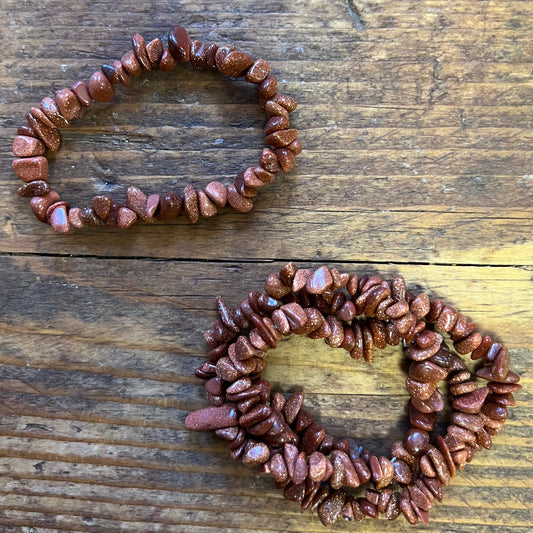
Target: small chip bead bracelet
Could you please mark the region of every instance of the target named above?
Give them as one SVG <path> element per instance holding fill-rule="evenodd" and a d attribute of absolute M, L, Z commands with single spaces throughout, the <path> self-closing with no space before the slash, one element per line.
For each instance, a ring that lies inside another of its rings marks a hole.
<path fill-rule="evenodd" d="M 13 170 L 24 183 L 18 190 L 19 196 L 31 198 L 31 208 L 40 221 L 48 224 L 58 233 L 68 233 L 71 229 L 104 224 L 111 227 L 128 228 L 140 219 L 145 222 L 173 219 L 183 213 L 188 223 L 196 223 L 200 217 L 208 218 L 217 214 L 218 209 L 228 205 L 239 212 L 249 212 L 253 207 L 252 199 L 257 193 L 257 189 L 272 181 L 278 172 L 291 170 L 295 163 L 295 157 L 302 151 L 297 129 L 290 128 L 289 115 L 297 106 L 296 99 L 277 91 L 277 77 L 270 73 L 270 65 L 263 59 L 255 60 L 232 45 L 221 46 L 196 40 L 191 42 L 188 32 L 182 26 L 177 26 L 168 33 L 168 48 L 158 38 L 146 43 L 142 35 L 134 34 L 131 48 L 121 59 L 102 66 L 101 70 L 94 72 L 87 83 L 79 80 L 69 88 L 64 88 L 55 92 L 55 97 L 46 97 L 26 114 L 27 124 L 19 127 L 13 145 Z M 50 188 L 48 181 L 48 161 L 45 156 L 46 151 L 58 151 L 61 141 L 58 129 L 69 127 L 73 119 L 81 118 L 92 102 L 109 102 L 114 98 L 116 84 L 129 85 L 131 77 L 139 76 L 142 72 L 158 68 L 166 72 L 173 70 L 177 64 L 188 62 L 197 70 L 217 71 L 231 78 L 243 77 L 247 81 L 258 86 L 259 101 L 268 119 L 264 128 L 265 141 L 270 146 L 264 148 L 257 166 L 248 168 L 238 174 L 233 183 L 227 186 L 217 181 L 210 182 L 204 189 L 196 189 L 191 185 L 185 185 L 182 194 L 174 191 L 162 194 L 145 194 L 137 187 L 128 187 L 124 206 L 107 195 L 95 196 L 88 207 L 70 207 L 69 203 L 61 200 L 58 193 Z"/>
<path fill-rule="evenodd" d="M 475 452 L 492 447 L 492 437 L 501 431 L 508 416 L 507 408 L 516 404 L 512 393 L 521 389 L 518 375 L 509 369 L 510 358 L 507 348 L 478 332 L 475 325 L 453 307 L 422 293 L 415 295 L 408 290 L 402 276 L 384 282 L 381 277 L 341 273 L 336 268 L 299 269 L 291 262 L 265 280 L 265 294 L 252 290 L 237 309 L 230 309 L 219 296 L 216 300 L 219 317 L 204 337 L 211 348 L 207 361 L 196 370 L 195 375 L 204 380 L 209 406 L 192 412 L 186 417 L 186 427 L 195 431 L 211 430 L 229 442 L 230 457 L 250 466 L 261 466 L 261 472 L 272 476 L 287 499 L 298 502 L 303 510 L 316 511 L 323 525 L 330 525 L 340 517 L 350 521 L 383 516 L 390 521 L 403 515 L 410 524 L 429 521 L 429 512 L 436 500 L 442 501 L 444 486 L 473 459 Z M 293 334 L 325 340 L 330 346 L 348 351 L 351 357 L 371 363 L 376 349 L 404 343 L 406 358 L 410 361 L 405 382 L 410 396 L 408 407 L 409 426 L 402 440 L 392 444 L 390 457 L 378 456 L 349 438 L 334 439 L 303 407 L 304 393 L 296 392 L 287 397 L 271 390 L 270 382 L 261 378 L 268 350 L 274 349 L 281 338 Z M 446 381 L 451 411 L 444 435 L 433 435 L 439 412 L 444 410 L 445 402 L 436 385 Z M 459 355 L 468 354 L 479 365 L 473 376 Z M 443 341 L 446 335 L 453 344 L 453 350 Z M 478 386 L 476 378 L 487 381 L 486 386 Z"/>

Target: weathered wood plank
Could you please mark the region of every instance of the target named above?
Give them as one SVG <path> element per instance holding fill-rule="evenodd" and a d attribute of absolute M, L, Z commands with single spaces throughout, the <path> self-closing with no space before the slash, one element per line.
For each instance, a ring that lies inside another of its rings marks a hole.
<path fill-rule="evenodd" d="M 174 223 L 135 227 L 129 231 L 130 238 L 126 241 L 122 231 L 105 228 L 59 237 L 48 228 L 37 224 L 32 215 L 25 210 L 15 218 L 8 217 L 2 229 L 3 245 L 6 252 L 111 256 L 212 259 L 220 257 L 234 260 L 239 258 L 244 249 L 249 259 L 294 258 L 293 249 L 303 250 L 300 255 L 301 260 L 351 261 L 356 257 L 361 261 L 421 263 L 505 265 L 531 265 L 531 211 L 522 209 L 507 210 L 505 218 L 498 217 L 498 208 L 470 210 L 457 213 L 454 205 L 447 206 L 446 211 L 417 209 L 396 211 L 386 207 L 379 211 L 345 211 L 341 197 L 339 207 L 324 207 L 316 212 L 287 205 L 283 208 L 269 207 L 267 193 L 259 201 L 263 205 L 247 216 L 226 212 L 213 219 L 204 221 L 193 227 L 180 220 Z M 236 250 L 232 233 L 239 236 L 240 250 Z M 261 228 L 261 240 L 257 239 L 258 228 Z M 282 203 L 289 204 L 287 196 L 282 198 Z M 216 249 L 209 243 L 218 242 Z M 289 194 L 290 187 L 288 183 L 286 189 Z"/>
<path fill-rule="evenodd" d="M 229 460 L 223 443 L 208 435 L 185 432 L 183 422 L 188 411 L 205 404 L 201 383 L 191 375 L 205 352 L 199 332 L 213 320 L 213 296 L 219 292 L 234 306 L 252 286 L 260 290 L 262 278 L 281 263 L 249 264 L 140 261 L 123 259 L 6 257 L 0 259 L 6 289 L 2 312 L 0 350 L 0 453 L 4 458 L 0 471 L 9 478 L 0 496 L 4 517 L 29 516 L 37 526 L 90 531 L 97 523 L 107 530 L 152 531 L 173 527 L 202 533 L 214 527 L 215 516 L 230 507 L 233 511 L 224 524 L 231 532 L 239 532 L 252 516 L 238 509 L 252 509 L 257 531 L 319 531 L 321 526 L 283 501 L 268 479 L 258 479 L 254 472 Z M 354 267 L 363 272 L 404 273 L 413 290 L 429 287 L 432 295 L 447 294 L 452 302 L 512 347 L 513 360 L 527 388 L 519 394 L 520 404 L 490 453 L 480 454 L 466 472 L 454 480 L 441 509 L 435 509 L 433 527 L 446 531 L 448 515 L 461 516 L 456 531 L 468 531 L 475 524 L 482 528 L 488 518 L 479 519 L 488 505 L 495 510 L 487 515 L 502 529 L 512 520 L 510 531 L 527 531 L 528 502 L 519 494 L 528 489 L 531 470 L 531 370 L 527 363 L 531 357 L 531 310 L 527 296 L 515 303 L 504 298 L 505 293 L 530 294 L 529 273 L 520 268 L 450 267 L 402 265 L 339 265 L 340 269 Z M 371 369 L 318 342 L 292 338 L 270 354 L 266 375 L 280 391 L 292 391 L 304 385 L 309 410 L 317 414 L 332 433 L 349 435 L 383 453 L 403 433 L 406 395 L 403 391 L 399 352 L 390 349 L 378 355 Z"/>

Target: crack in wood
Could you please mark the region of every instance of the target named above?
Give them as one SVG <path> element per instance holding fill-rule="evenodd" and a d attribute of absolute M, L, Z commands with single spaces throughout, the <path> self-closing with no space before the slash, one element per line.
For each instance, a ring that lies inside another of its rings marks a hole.
<path fill-rule="evenodd" d="M 355 0 L 346 0 L 346 5 L 347 11 L 352 21 L 353 26 L 358 30 L 365 30 L 365 25 L 362 19 L 361 12 L 354 1 Z"/>

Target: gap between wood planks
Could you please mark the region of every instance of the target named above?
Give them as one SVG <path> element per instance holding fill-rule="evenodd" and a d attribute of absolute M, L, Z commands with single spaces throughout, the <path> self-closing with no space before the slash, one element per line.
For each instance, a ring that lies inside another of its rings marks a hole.
<path fill-rule="evenodd" d="M 242 258 L 213 258 L 209 259 L 203 258 L 165 258 L 149 256 L 129 256 L 125 255 L 115 256 L 111 256 L 92 254 L 52 253 L 32 252 L 6 252 L 0 251 L 0 256 L 17 257 L 39 257 L 62 258 L 107 260 L 124 260 L 147 261 L 173 263 L 191 263 L 196 262 L 205 263 L 226 264 L 241 263 L 246 264 L 265 263 L 265 264 L 277 262 L 284 263 L 292 262 L 305 264 L 309 263 L 325 265 L 329 265 L 336 262 L 353 265 L 402 265 L 448 267 L 501 268 L 519 269 L 527 271 L 533 270 L 533 266 L 526 265 L 494 264 L 463 263 L 411 261 L 390 261 L 378 260 L 374 261 L 362 260 L 348 260 L 344 259 L 337 261 L 333 258 L 329 259 L 319 258 L 308 259 L 294 258 L 258 258 L 254 259 Z"/>

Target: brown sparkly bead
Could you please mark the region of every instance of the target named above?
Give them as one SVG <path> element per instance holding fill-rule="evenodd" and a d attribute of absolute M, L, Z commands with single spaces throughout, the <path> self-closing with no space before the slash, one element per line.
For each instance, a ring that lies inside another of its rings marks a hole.
<path fill-rule="evenodd" d="M 264 108 L 266 117 L 269 118 L 275 116 L 279 116 L 288 118 L 289 114 L 286 108 L 272 100 L 268 100 L 265 104 Z"/>
<path fill-rule="evenodd" d="M 47 222 L 47 218 L 46 216 L 48 208 L 53 204 L 59 201 L 59 196 L 57 192 L 51 190 L 46 194 L 42 196 L 38 196 L 32 197 L 30 203 L 32 210 L 37 218 L 42 222 Z"/>
<path fill-rule="evenodd" d="M 472 351 L 471 355 L 471 359 L 474 360 L 480 359 L 484 357 L 492 346 L 493 342 L 491 337 L 487 335 L 487 336 L 483 337 L 482 341 L 478 347 Z"/>
<path fill-rule="evenodd" d="M 222 183 L 214 181 L 208 184 L 205 191 L 207 196 L 211 200 L 219 207 L 225 207 L 227 200 L 227 189 Z"/>
<path fill-rule="evenodd" d="M 42 156 L 45 152 L 45 146 L 38 138 L 24 136 L 18 135 L 13 143 L 13 154 L 18 157 L 27 157 Z"/>
<path fill-rule="evenodd" d="M 55 124 L 51 121 L 40 107 L 34 106 L 30 108 L 30 113 L 35 119 L 39 121 L 47 127 L 52 129 L 56 128 Z"/>
<path fill-rule="evenodd" d="M 152 194 L 147 197 L 146 207 L 143 220 L 147 222 L 153 222 L 156 214 L 159 208 L 160 198 L 158 194 Z"/>
<path fill-rule="evenodd" d="M 467 337 L 459 341 L 454 342 L 454 347 L 457 352 L 462 355 L 466 355 L 474 350 L 480 345 L 482 341 L 482 335 L 478 332 L 473 332 Z"/>
<path fill-rule="evenodd" d="M 330 525 L 336 521 L 340 514 L 344 505 L 346 496 L 344 491 L 335 491 L 323 501 L 318 508 L 318 515 L 323 525 L 326 526 Z"/>
<path fill-rule="evenodd" d="M 246 448 L 242 458 L 243 464 L 250 466 L 255 466 L 260 465 L 264 463 L 268 460 L 270 455 L 270 451 L 267 445 L 261 442 L 255 443 L 247 449 Z"/>
<path fill-rule="evenodd" d="M 42 180 L 36 180 L 26 183 L 17 190 L 17 194 L 21 197 L 43 196 L 49 192 L 50 188 L 47 182 Z"/>
<path fill-rule="evenodd" d="M 454 439 L 459 443 L 464 443 L 475 444 L 476 440 L 476 435 L 465 428 L 459 426 L 451 425 L 447 429 L 447 434 Z"/>
<path fill-rule="evenodd" d="M 90 96 L 88 87 L 85 82 L 80 80 L 76 82 L 71 86 L 71 90 L 73 91 L 82 107 L 88 107 L 92 104 L 92 100 Z"/>
<path fill-rule="evenodd" d="M 438 334 L 431 330 L 424 329 L 423 331 L 416 336 L 415 341 L 418 347 L 423 348 L 428 348 L 434 345 L 438 341 L 442 342 L 442 337 L 438 335 Z M 438 378 L 443 380 L 445 376 L 443 376 Z"/>
<path fill-rule="evenodd" d="M 50 97 L 45 97 L 41 102 L 41 108 L 45 114 L 56 127 L 60 127 L 65 128 L 70 126 L 70 120 L 69 120 L 61 114 L 58 106 L 55 100 Z M 75 95 L 74 96 L 78 104 L 78 109 L 80 106 L 79 101 Z"/>
<path fill-rule="evenodd" d="M 102 65 L 102 71 L 112 84 L 120 83 L 125 86 L 130 85 L 130 79 L 129 75 L 120 61 L 115 61 L 110 65 L 106 64 Z"/>
<path fill-rule="evenodd" d="M 377 518 L 378 514 L 377 506 L 372 503 L 365 498 L 357 498 L 357 502 L 361 511 L 364 515 L 374 519 Z"/>
<path fill-rule="evenodd" d="M 17 135 L 29 136 L 30 137 L 38 137 L 37 133 L 30 127 L 28 126 L 22 125 L 24 126 L 19 126 L 17 129 Z"/>
<path fill-rule="evenodd" d="M 449 390 L 452 395 L 458 396 L 466 394 L 472 392 L 476 389 L 476 383 L 473 381 L 463 381 L 465 382 L 458 383 L 450 386 Z"/>
<path fill-rule="evenodd" d="M 408 464 L 402 460 L 394 458 L 392 462 L 394 473 L 393 479 L 401 484 L 406 484 L 410 483 L 411 479 L 411 470 Z"/>
<path fill-rule="evenodd" d="M 172 192 L 164 195 L 160 198 L 159 207 L 159 212 L 157 218 L 161 220 L 171 220 L 177 217 L 182 211 L 184 202 L 182 197 L 176 192 Z"/>
<path fill-rule="evenodd" d="M 278 160 L 276 154 L 269 149 L 265 148 L 262 153 L 260 160 L 260 166 L 267 171 L 274 174 L 281 171 L 281 167 Z"/>
<path fill-rule="evenodd" d="M 185 421 L 187 428 L 194 431 L 200 431 L 226 428 L 237 425 L 238 419 L 235 404 L 227 403 L 219 407 L 207 407 L 193 412 L 188 415 Z"/>
<path fill-rule="evenodd" d="M 170 52 L 175 59 L 179 62 L 185 62 L 189 61 L 190 57 L 191 43 L 189 35 L 186 29 L 178 25 L 168 32 L 168 43 Z"/>
<path fill-rule="evenodd" d="M 504 420 L 508 418 L 508 414 L 505 405 L 499 404 L 493 401 L 489 401 L 484 404 L 482 408 L 482 413 L 492 420 Z"/>
<path fill-rule="evenodd" d="M 244 75 L 247 70 L 253 63 L 253 59 L 245 53 L 236 50 L 232 50 L 224 56 L 220 62 L 217 61 L 217 66 L 221 73 L 229 77 L 236 78 Z"/>
<path fill-rule="evenodd" d="M 190 59 L 191 65 L 197 70 L 204 70 L 207 65 L 207 47 L 202 41 L 196 40 L 191 42 L 191 46 Z"/>
<path fill-rule="evenodd" d="M 274 453 L 271 458 L 269 466 L 273 477 L 279 483 L 283 483 L 288 480 L 288 476 L 287 467 L 284 460 L 282 455 L 279 453 Z"/>
<path fill-rule="evenodd" d="M 243 196 L 236 190 L 235 185 L 232 184 L 227 187 L 227 200 L 229 205 L 234 209 L 239 212 L 244 213 L 250 211 L 253 207 L 253 203 L 250 199 Z"/>
<path fill-rule="evenodd" d="M 265 137 L 267 137 L 272 134 L 281 130 L 287 129 L 290 125 L 289 121 L 287 117 L 277 116 L 272 116 L 267 122 L 263 130 Z"/>
<path fill-rule="evenodd" d="M 489 382 L 487 385 L 490 390 L 499 394 L 506 394 L 516 392 L 522 389 L 521 385 L 517 383 L 507 383 Z"/>
<path fill-rule="evenodd" d="M 272 100 L 286 109 L 290 113 L 295 110 L 297 106 L 297 102 L 294 98 L 287 95 L 278 93 L 274 96 Z"/>
<path fill-rule="evenodd" d="M 261 187 L 265 184 L 256 177 L 251 168 L 250 168 L 245 171 L 238 174 L 235 180 L 234 184 L 236 189 L 239 194 L 247 198 L 255 197 L 257 194 L 256 187 Z"/>
<path fill-rule="evenodd" d="M 436 387 L 436 382 L 421 382 L 408 377 L 405 381 L 406 382 L 406 386 L 412 397 L 422 400 L 427 400 L 432 396 L 435 391 Z"/>
<path fill-rule="evenodd" d="M 141 66 L 133 50 L 129 50 L 121 57 L 121 62 L 128 75 L 135 77 L 139 76 L 141 72 Z"/>
<path fill-rule="evenodd" d="M 261 167 L 254 167 L 253 171 L 256 176 L 264 183 L 269 183 L 273 181 L 274 179 L 274 174 L 268 171 Z"/>
<path fill-rule="evenodd" d="M 443 485 L 448 485 L 450 481 L 451 476 L 447 466 L 444 458 L 440 451 L 434 447 L 430 447 L 426 453 L 433 465 L 439 479 Z"/>
<path fill-rule="evenodd" d="M 299 304 L 295 302 L 283 305 L 280 309 L 285 315 L 289 324 L 289 326 L 293 331 L 297 331 L 304 327 L 308 320 L 307 315 Z"/>
<path fill-rule="evenodd" d="M 134 34 L 132 38 L 132 48 L 134 52 L 136 57 L 143 69 L 150 71 L 152 67 L 146 48 L 146 43 L 144 38 L 139 34 Z"/>
<path fill-rule="evenodd" d="M 464 413 L 474 414 L 479 413 L 484 402 L 487 396 L 489 391 L 488 387 L 483 387 L 467 394 L 457 397 L 452 403 L 453 407 L 457 410 Z"/>
<path fill-rule="evenodd" d="M 69 222 L 71 226 L 77 229 L 81 229 L 84 225 L 79 216 L 81 209 L 76 207 L 75 208 L 71 208 L 68 212 L 68 216 Z"/>
<path fill-rule="evenodd" d="M 492 366 L 492 373 L 496 378 L 500 379 L 504 379 L 507 377 L 509 370 L 509 354 L 508 349 L 502 346 L 493 361 Z"/>
<path fill-rule="evenodd" d="M 425 317 L 429 313 L 430 309 L 430 303 L 429 299 L 427 295 L 423 293 L 421 293 L 412 301 L 410 305 L 410 309 L 419 319 Z"/>
<path fill-rule="evenodd" d="M 90 94 L 93 99 L 99 102 L 110 102 L 114 98 L 115 92 L 112 84 L 104 74 L 104 73 L 100 71 L 95 71 L 91 77 L 88 85 Z"/>
<path fill-rule="evenodd" d="M 500 378 L 494 374 L 491 367 L 482 367 L 476 372 L 476 376 L 482 379 L 495 382 L 513 384 L 518 382 L 520 378 L 517 374 L 509 370 L 505 378 Z"/>
<path fill-rule="evenodd" d="M 56 232 L 64 234 L 69 232 L 70 226 L 68 218 L 67 206 L 63 205 L 58 205 L 55 207 L 47 218 L 49 223 Z"/>
<path fill-rule="evenodd" d="M 452 419 L 454 423 L 476 433 L 480 431 L 483 427 L 483 420 L 477 415 L 458 412 L 452 414 Z"/>
<path fill-rule="evenodd" d="M 427 431 L 414 428 L 410 428 L 407 432 L 404 437 L 403 443 L 407 452 L 415 456 L 417 456 L 423 453 L 427 447 L 429 443 L 429 435 Z"/>
<path fill-rule="evenodd" d="M 127 189 L 126 196 L 126 207 L 136 213 L 139 217 L 144 218 L 146 210 L 147 197 L 141 190 L 136 187 L 131 186 Z"/>
<path fill-rule="evenodd" d="M 262 83 L 270 74 L 270 65 L 266 61 L 262 59 L 258 59 L 251 66 L 247 71 L 245 76 L 245 80 L 251 83 L 258 84 Z"/>
<path fill-rule="evenodd" d="M 159 65 L 160 69 L 165 72 L 170 72 L 176 67 L 178 63 L 174 57 L 173 57 L 168 48 L 163 50 L 161 59 Z"/>
<path fill-rule="evenodd" d="M 205 46 L 206 69 L 213 71 L 217 71 L 216 60 L 216 54 L 219 48 L 216 43 L 210 43 Z"/>
<path fill-rule="evenodd" d="M 284 406 L 283 411 L 285 418 L 289 424 L 292 424 L 295 420 L 300 410 L 303 403 L 304 397 L 303 393 L 294 393 L 287 399 Z"/>
<path fill-rule="evenodd" d="M 271 296 L 278 299 L 283 297 L 290 293 L 291 288 L 283 284 L 278 273 L 274 273 L 269 275 L 265 282 L 265 291 Z"/>
<path fill-rule="evenodd" d="M 299 139 L 296 139 L 285 147 L 296 155 L 299 155 L 302 151 L 302 145 Z"/>
<path fill-rule="evenodd" d="M 65 88 L 60 90 L 55 93 L 55 99 L 59 108 L 59 112 L 65 119 L 69 121 L 77 117 L 81 110 L 81 105 L 77 97 L 71 89 Z"/>
<path fill-rule="evenodd" d="M 437 327 L 442 330 L 447 332 L 451 330 L 455 324 L 457 319 L 458 313 L 453 307 L 449 306 L 444 306 L 440 313 L 436 322 Z"/>
<path fill-rule="evenodd" d="M 131 226 L 135 223 L 137 219 L 137 215 L 131 210 L 126 207 L 121 207 L 118 209 L 117 220 L 118 226 L 123 229 L 129 228 Z"/>
<path fill-rule="evenodd" d="M 427 431 L 432 431 L 434 427 L 437 420 L 437 415 L 435 412 L 429 413 L 424 413 L 415 408 L 411 402 L 409 405 L 409 418 L 410 422 L 413 427 Z"/>
<path fill-rule="evenodd" d="M 48 162 L 46 158 L 42 156 L 38 156 L 34 157 L 27 157 L 14 159 L 12 165 L 14 171 L 20 179 L 26 182 L 30 182 L 39 180 L 46 181 L 48 177 Z"/>
<path fill-rule="evenodd" d="M 258 88 L 258 93 L 259 97 L 266 100 L 270 98 L 274 97 L 277 91 L 277 79 L 274 75 L 270 75 L 261 82 Z"/>
<path fill-rule="evenodd" d="M 91 202 L 91 206 L 98 217 L 102 219 L 106 219 L 110 212 L 112 204 L 112 200 L 110 196 L 104 195 L 94 196 Z"/>
<path fill-rule="evenodd" d="M 310 455 L 317 450 L 319 446 L 323 440 L 325 436 L 325 431 L 322 425 L 316 423 L 312 423 L 305 431 L 302 437 L 300 445 L 301 449 L 307 454 L 305 455 Z"/>
<path fill-rule="evenodd" d="M 294 167 L 295 161 L 295 154 L 291 151 L 284 148 L 280 148 L 275 151 L 276 156 L 278 160 L 280 166 L 284 172 L 288 172 Z"/>
<path fill-rule="evenodd" d="M 437 382 L 447 378 L 448 373 L 445 369 L 429 361 L 425 360 L 426 361 L 416 362 L 412 363 L 409 368 L 409 377 L 422 382 Z"/>
<path fill-rule="evenodd" d="M 355 517 L 353 509 L 353 496 L 351 495 L 347 495 L 346 500 L 341 512 L 341 516 L 347 521 L 352 521 L 356 518 Z"/>
<path fill-rule="evenodd" d="M 424 455 L 420 458 L 419 465 L 420 470 L 426 477 L 431 478 L 435 478 L 437 475 L 433 466 L 428 456 Z"/>
<path fill-rule="evenodd" d="M 187 185 L 184 189 L 184 195 L 183 193 L 184 203 L 184 213 L 186 218 L 189 223 L 193 224 L 197 222 L 199 218 L 199 213 L 198 196 L 195 190 L 191 185 Z"/>
<path fill-rule="evenodd" d="M 219 69 L 220 72 L 222 63 L 226 57 L 231 52 L 232 52 L 237 50 L 235 46 L 233 45 L 226 45 L 218 47 L 217 51 L 215 55 L 215 61 L 218 71 Z"/>
<path fill-rule="evenodd" d="M 146 46 L 146 51 L 150 62 L 153 67 L 157 67 L 159 64 L 162 57 L 163 51 L 163 46 L 161 41 L 158 37 L 149 42 Z"/>
<path fill-rule="evenodd" d="M 84 209 L 80 209 L 79 214 L 78 212 L 78 217 L 83 226 L 88 226 L 95 227 L 100 224 L 100 220 L 94 210 L 89 207 L 85 207 Z"/>
<path fill-rule="evenodd" d="M 306 460 L 306 455 L 302 450 L 298 455 L 294 463 L 293 473 L 292 477 L 293 483 L 298 484 L 303 483 L 307 477 L 308 472 Z"/>
<path fill-rule="evenodd" d="M 118 227 L 118 217 L 119 209 L 123 206 L 115 202 L 113 202 L 111 206 L 109 214 L 106 218 L 105 221 L 105 225 L 109 227 Z"/>

